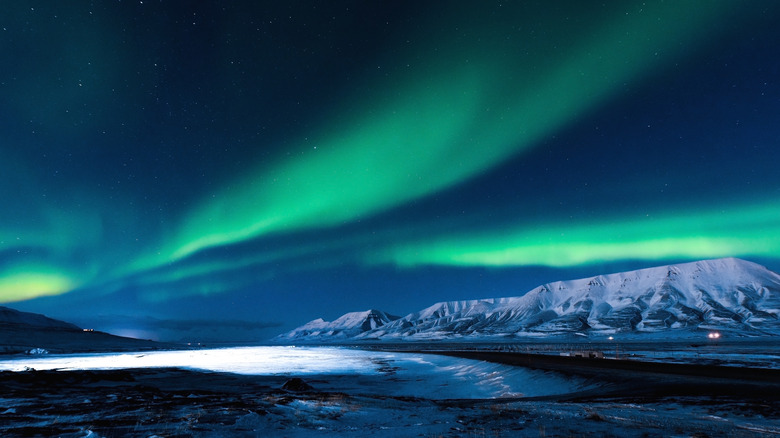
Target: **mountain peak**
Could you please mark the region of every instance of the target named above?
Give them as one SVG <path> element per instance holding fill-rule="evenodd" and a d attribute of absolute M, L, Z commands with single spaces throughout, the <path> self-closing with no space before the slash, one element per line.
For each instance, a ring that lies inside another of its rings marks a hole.
<path fill-rule="evenodd" d="M 329 341 L 354 337 L 382 326 L 392 321 L 399 319 L 398 317 L 376 309 L 371 309 L 364 311 L 352 312 L 345 314 L 331 322 L 326 321 L 321 318 L 312 321 L 292 331 L 274 338 L 278 341 L 286 341 L 304 338 L 310 340 L 317 339 L 321 341 Z"/>
<path fill-rule="evenodd" d="M 780 275 L 755 263 L 735 258 L 722 258 L 655 267 L 573 280 L 552 282 L 537 287 L 521 296 L 475 300 L 440 302 L 399 319 L 376 310 L 348 313 L 331 323 L 314 321 L 277 338 L 281 340 L 295 340 L 316 341 L 344 339 L 390 339 L 395 340 L 528 337 L 580 334 L 596 336 L 620 333 L 639 336 L 659 332 L 691 335 L 700 330 L 716 329 L 735 332 L 741 336 L 780 333 Z"/>

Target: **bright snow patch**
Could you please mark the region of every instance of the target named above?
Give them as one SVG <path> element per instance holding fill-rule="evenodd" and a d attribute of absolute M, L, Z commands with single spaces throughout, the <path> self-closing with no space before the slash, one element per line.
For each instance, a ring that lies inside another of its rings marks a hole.
<path fill-rule="evenodd" d="M 0 361 L 0 370 L 21 371 L 29 369 L 44 370 L 83 370 L 173 367 L 251 375 L 278 375 L 311 376 L 318 379 L 317 390 L 347 390 L 361 393 L 368 386 L 384 395 L 447 399 L 452 398 L 489 398 L 548 395 L 572 392 L 585 386 L 584 381 L 535 370 L 474 360 L 426 354 L 369 351 L 330 347 L 243 347 L 234 348 L 188 351 L 166 351 L 124 354 L 92 354 L 58 355 Z"/>

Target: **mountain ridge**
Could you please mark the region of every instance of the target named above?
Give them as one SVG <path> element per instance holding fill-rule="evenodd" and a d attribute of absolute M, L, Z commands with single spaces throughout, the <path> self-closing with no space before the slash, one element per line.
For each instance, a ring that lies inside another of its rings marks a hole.
<path fill-rule="evenodd" d="M 67 322 L 50 318 L 44 315 L 29 312 L 25 312 L 0 305 L 0 324 L 5 325 L 24 325 L 32 327 L 49 328 L 55 328 L 71 330 L 81 330 L 78 326 Z"/>
<path fill-rule="evenodd" d="M 333 339 L 345 339 L 354 337 L 380 327 L 392 321 L 399 319 L 400 317 L 389 314 L 385 312 L 373 309 L 365 311 L 350 312 L 342 316 L 331 322 L 325 321 L 321 318 L 313 320 L 283 335 L 278 336 L 276 340 L 283 340 L 287 339 L 291 340 L 303 337 L 325 337 Z"/>
<path fill-rule="evenodd" d="M 51 352 L 58 353 L 91 352 L 149 350 L 165 348 L 171 348 L 172 345 L 145 340 L 118 336 L 102 332 L 90 330 L 84 330 L 73 324 L 35 313 L 21 311 L 0 305 L 0 353 L 7 354 L 27 353 L 34 352 L 38 354 Z"/>
<path fill-rule="evenodd" d="M 533 338 L 570 335 L 593 336 L 620 334 L 640 335 L 654 333 L 692 334 L 702 330 L 725 330 L 744 336 L 780 333 L 780 275 L 755 263 L 735 258 L 724 258 L 655 267 L 564 281 L 555 281 L 538 286 L 521 296 L 442 302 L 355 334 L 343 333 L 335 338 L 324 331 L 315 332 L 297 329 L 277 337 L 275 341 L 326 342 L 346 340 L 441 340 L 499 338 Z M 319 325 L 330 324 L 319 319 Z"/>

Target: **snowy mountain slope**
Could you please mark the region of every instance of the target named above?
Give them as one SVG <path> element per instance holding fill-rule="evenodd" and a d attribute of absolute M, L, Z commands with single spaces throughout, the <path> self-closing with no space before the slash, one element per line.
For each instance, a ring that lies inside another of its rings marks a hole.
<path fill-rule="evenodd" d="M 381 327 L 390 322 L 398 319 L 400 317 L 391 315 L 381 311 L 371 309 L 366 311 L 348 313 L 331 322 L 327 322 L 320 318 L 312 321 L 285 334 L 279 336 L 274 340 L 281 341 L 302 339 L 326 341 L 330 340 L 354 338 L 362 334 Z"/>
<path fill-rule="evenodd" d="M 6 307 L 0 306 L 0 325 L 9 325 L 26 326 L 40 328 L 55 328 L 73 330 L 80 330 L 77 326 L 66 322 L 50 318 L 39 314 L 20 311 Z"/>
<path fill-rule="evenodd" d="M 439 303 L 355 336 L 356 339 L 412 340 L 417 339 L 440 339 L 517 336 L 540 336 L 578 333 L 591 335 L 621 333 L 637 334 L 666 332 L 679 334 L 699 329 L 719 329 L 747 334 L 780 334 L 780 275 L 754 263 L 734 258 L 726 258 L 665 266 L 568 281 L 558 281 L 539 286 L 520 297 Z M 294 330 L 288 339 L 307 339 L 305 334 Z"/>
<path fill-rule="evenodd" d="M 34 313 L 24 312 L 9 308 L 0 306 L 0 353 L 20 353 L 30 351 L 45 351 L 56 353 L 146 350 L 160 348 L 170 348 L 171 346 L 150 341 L 121 337 L 97 331 L 85 331 L 75 325 Z"/>

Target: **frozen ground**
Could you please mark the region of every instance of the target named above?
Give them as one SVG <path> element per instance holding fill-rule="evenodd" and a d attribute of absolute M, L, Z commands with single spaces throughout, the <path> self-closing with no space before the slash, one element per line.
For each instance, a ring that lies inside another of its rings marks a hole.
<path fill-rule="evenodd" d="M 780 337 L 770 337 L 739 339 L 721 339 L 717 341 L 708 340 L 704 334 L 696 338 L 667 340 L 652 337 L 624 339 L 616 336 L 615 340 L 591 340 L 548 342 L 537 341 L 533 342 L 456 342 L 429 344 L 440 350 L 477 350 L 556 355 L 585 351 L 601 351 L 605 357 L 638 360 L 653 362 L 780 369 Z M 366 345 L 370 347 L 386 348 L 400 351 L 426 349 L 426 344 L 404 343 L 378 343 Z"/>
<path fill-rule="evenodd" d="M 0 371 L 47 370 L 109 370 L 143 368 L 182 368 L 195 370 L 259 376 L 294 376 L 298 377 L 319 376 L 318 389 L 356 393 L 368 391 L 375 395 L 402 397 L 422 397 L 436 399 L 530 397 L 569 393 L 584 389 L 589 384 L 583 379 L 559 375 L 513 366 L 434 355 L 371 351 L 332 347 L 244 347 L 220 349 L 104 354 L 52 355 L 37 357 L 24 357 L 0 361 Z"/>
<path fill-rule="evenodd" d="M 266 347 L 195 351 L 24 357 L 0 361 L 0 376 L 0 436 L 121 437 L 165 437 L 368 436 L 466 436 L 483 437 L 506 436 L 757 436 L 780 435 L 780 406 L 777 388 L 750 388 L 685 382 L 678 377 L 675 383 L 644 375 L 629 381 L 579 377 L 471 360 L 416 353 L 394 353 L 333 348 Z"/>

